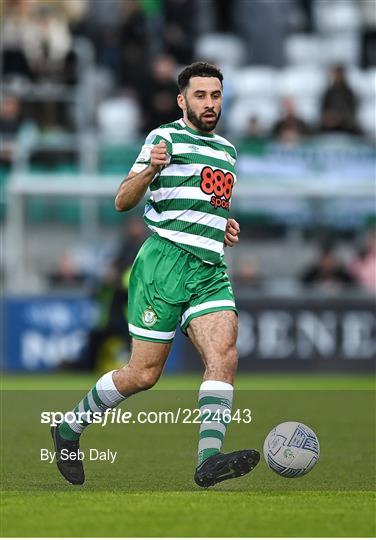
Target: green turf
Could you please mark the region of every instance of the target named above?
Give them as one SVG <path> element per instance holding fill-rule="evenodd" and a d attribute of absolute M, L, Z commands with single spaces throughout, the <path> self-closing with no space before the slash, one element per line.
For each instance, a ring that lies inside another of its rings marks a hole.
<path fill-rule="evenodd" d="M 369 494 L 352 492 L 342 493 L 320 493 L 304 492 L 288 494 L 280 493 L 217 493 L 211 492 L 189 493 L 170 492 L 166 493 L 116 493 L 109 491 L 87 494 L 82 490 L 78 493 L 40 493 L 31 497 L 27 494 L 12 493 L 7 496 L 3 510 L 6 517 L 2 531 L 8 536 L 71 536 L 75 537 L 140 536 L 207 536 L 211 537 L 238 536 L 250 537 L 311 536 L 329 536 L 372 537 L 375 533 L 373 508 L 374 500 Z"/>
<path fill-rule="evenodd" d="M 307 374 L 242 374 L 237 376 L 235 387 L 239 389 L 272 390 L 316 389 L 325 390 L 350 390 L 375 389 L 375 378 L 370 375 L 344 374 L 339 375 L 330 373 L 325 375 Z M 97 380 L 101 374 L 61 373 L 62 374 L 29 375 L 3 374 L 1 378 L 1 388 L 9 390 L 20 389 L 71 390 L 85 390 Z M 184 389 L 191 390 L 198 389 L 201 379 L 199 374 L 189 374 L 185 375 L 163 375 L 154 389 L 173 389 L 177 390 Z"/>
<path fill-rule="evenodd" d="M 1 532 L 3 536 L 333 536 L 374 536 L 376 532 L 374 491 L 375 485 L 375 401 L 372 378 L 356 376 L 269 376 L 263 375 L 239 376 L 233 408 L 253 410 L 251 424 L 233 422 L 228 429 L 224 450 L 253 446 L 260 449 L 268 430 L 281 421 L 294 419 L 302 421 L 314 428 L 320 438 L 321 454 L 319 463 L 307 476 L 297 479 L 284 479 L 271 472 L 263 460 L 250 475 L 223 483 L 207 491 L 200 490 L 193 482 L 198 425 L 179 423 L 175 425 L 133 424 L 89 427 L 83 438 L 82 449 L 118 450 L 116 463 L 86 462 L 87 483 L 83 486 L 69 486 L 58 475 L 55 465 L 40 461 L 40 448 L 51 448 L 47 426 L 40 424 L 40 410 L 68 410 L 79 400 L 83 388 L 89 388 L 97 376 L 65 375 L 24 377 L 4 376 L 2 398 L 2 489 Z M 136 395 L 121 405 L 122 411 L 172 410 L 195 407 L 199 376 L 182 377 L 164 377 L 154 391 Z"/>

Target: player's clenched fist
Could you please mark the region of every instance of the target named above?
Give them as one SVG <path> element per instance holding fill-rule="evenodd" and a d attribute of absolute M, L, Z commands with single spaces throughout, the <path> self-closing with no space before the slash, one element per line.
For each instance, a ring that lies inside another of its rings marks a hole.
<path fill-rule="evenodd" d="M 150 159 L 150 166 L 157 172 L 161 170 L 164 166 L 169 165 L 170 157 L 167 151 L 167 147 L 166 142 L 162 141 L 156 145 L 155 144 L 151 150 Z"/>
<path fill-rule="evenodd" d="M 229 218 L 227 221 L 226 229 L 225 234 L 225 238 L 224 242 L 226 246 L 232 247 L 239 241 L 240 227 L 236 220 L 232 219 L 234 218 Z"/>

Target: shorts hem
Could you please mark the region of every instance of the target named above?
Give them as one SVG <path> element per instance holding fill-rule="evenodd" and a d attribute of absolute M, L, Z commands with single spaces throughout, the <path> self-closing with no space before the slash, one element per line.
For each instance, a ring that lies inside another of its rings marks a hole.
<path fill-rule="evenodd" d="M 213 313 L 221 311 L 234 311 L 238 316 L 238 314 L 237 310 L 235 306 L 216 306 L 218 307 L 213 307 L 205 309 L 201 311 L 189 315 L 185 322 L 181 326 L 181 330 L 186 336 L 187 334 L 186 330 L 188 326 L 193 319 L 209 313 Z"/>
<path fill-rule="evenodd" d="M 138 340 L 151 342 L 164 343 L 172 343 L 174 339 L 174 337 L 170 339 L 161 339 L 153 337 L 147 337 L 138 335 L 132 332 L 129 332 L 130 336 Z"/>

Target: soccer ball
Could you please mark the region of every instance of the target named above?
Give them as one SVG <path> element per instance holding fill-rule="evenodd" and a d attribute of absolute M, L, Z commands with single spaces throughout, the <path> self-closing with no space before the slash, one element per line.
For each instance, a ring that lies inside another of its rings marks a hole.
<path fill-rule="evenodd" d="M 290 478 L 303 476 L 309 472 L 318 461 L 320 453 L 320 448 L 318 438 L 312 429 L 299 422 L 290 421 L 281 423 L 272 429 L 265 440 L 263 450 L 265 459 L 270 468 L 279 475 Z"/>

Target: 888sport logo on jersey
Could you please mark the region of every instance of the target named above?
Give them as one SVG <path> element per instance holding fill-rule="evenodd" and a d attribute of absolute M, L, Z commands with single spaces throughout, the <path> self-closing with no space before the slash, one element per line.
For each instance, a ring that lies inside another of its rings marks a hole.
<path fill-rule="evenodd" d="M 235 182 L 234 175 L 228 171 L 226 173 L 219 169 L 212 169 L 211 167 L 207 166 L 202 169 L 200 187 L 203 192 L 209 195 L 212 195 L 210 202 L 216 209 L 220 207 L 229 210 L 233 187 Z"/>

